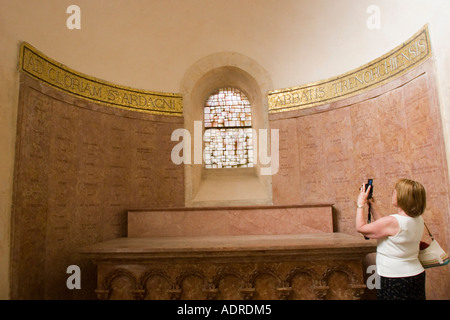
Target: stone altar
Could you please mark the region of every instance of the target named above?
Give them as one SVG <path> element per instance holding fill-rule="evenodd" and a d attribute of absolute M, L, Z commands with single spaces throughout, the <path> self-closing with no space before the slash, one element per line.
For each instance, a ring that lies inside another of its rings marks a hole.
<path fill-rule="evenodd" d="M 316 210 L 324 210 L 324 207 L 296 206 L 292 208 L 283 207 L 243 208 L 216 208 L 215 213 L 225 228 L 210 228 L 214 231 L 223 230 L 216 236 L 206 232 L 207 228 L 198 228 L 197 235 L 192 232 L 196 228 L 186 227 L 191 234 L 187 235 L 175 224 L 165 236 L 156 233 L 160 217 L 161 210 L 128 212 L 130 235 L 84 247 L 80 252 L 88 255 L 97 266 L 97 286 L 96 293 L 99 299 L 217 299 L 221 300 L 254 299 L 274 300 L 281 299 L 359 299 L 365 290 L 363 260 L 367 254 L 375 251 L 376 241 L 366 241 L 361 237 L 327 231 L 327 223 L 323 223 L 325 230 L 301 234 L 297 233 L 277 234 L 277 227 L 286 230 L 287 224 L 295 225 L 296 219 L 282 219 L 287 209 L 297 211 L 297 216 Z M 223 223 L 227 217 L 249 214 L 253 210 L 261 211 L 262 216 L 280 216 L 279 223 L 263 224 L 266 229 L 253 226 L 253 234 L 236 233 L 236 229 L 228 228 Z M 164 214 L 169 221 L 182 215 L 188 218 L 202 213 L 208 218 L 211 208 L 181 208 L 168 210 Z M 138 232 L 142 224 L 150 233 Z M 328 226 L 331 222 L 331 205 L 328 205 L 329 214 Z M 212 225 L 208 219 L 203 225 Z M 135 218 L 138 213 L 142 219 Z"/>

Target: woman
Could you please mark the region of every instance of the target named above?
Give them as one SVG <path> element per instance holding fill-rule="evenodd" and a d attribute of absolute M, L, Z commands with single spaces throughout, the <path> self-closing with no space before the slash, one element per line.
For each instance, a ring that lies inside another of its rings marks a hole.
<path fill-rule="evenodd" d="M 426 206 L 426 193 L 424 188 L 420 183 L 406 179 L 400 179 L 396 184 L 392 196 L 392 205 L 397 209 L 397 213 L 382 218 L 377 211 L 374 201 L 370 199 L 371 213 L 375 221 L 367 224 L 365 220 L 364 208 L 366 207 L 370 186 L 366 191 L 363 184 L 357 200 L 356 231 L 371 239 L 378 239 L 376 261 L 377 273 L 380 277 L 381 286 L 377 293 L 377 299 L 384 300 L 425 300 L 425 271 L 418 258 L 419 246 L 424 231 L 424 222 L 421 216 Z"/>

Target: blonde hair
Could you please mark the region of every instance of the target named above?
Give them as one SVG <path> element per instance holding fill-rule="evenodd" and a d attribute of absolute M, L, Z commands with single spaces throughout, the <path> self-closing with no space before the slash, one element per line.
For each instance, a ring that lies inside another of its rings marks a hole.
<path fill-rule="evenodd" d="M 421 183 L 412 180 L 406 179 L 401 179 L 396 182 L 395 188 L 397 196 L 397 205 L 407 214 L 412 217 L 416 217 L 421 215 L 425 211 L 426 205 L 426 194 L 425 189 Z"/>

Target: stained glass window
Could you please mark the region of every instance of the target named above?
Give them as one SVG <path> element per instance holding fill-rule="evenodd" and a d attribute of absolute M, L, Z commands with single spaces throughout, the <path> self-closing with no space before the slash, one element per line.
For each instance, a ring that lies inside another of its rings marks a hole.
<path fill-rule="evenodd" d="M 206 168 L 226 168 L 249 167 L 253 166 L 252 124 L 251 107 L 249 100 L 241 90 L 234 88 L 220 88 L 207 99 L 204 109 L 204 124 L 205 128 L 204 139 L 205 146 L 204 153 L 204 159 Z"/>

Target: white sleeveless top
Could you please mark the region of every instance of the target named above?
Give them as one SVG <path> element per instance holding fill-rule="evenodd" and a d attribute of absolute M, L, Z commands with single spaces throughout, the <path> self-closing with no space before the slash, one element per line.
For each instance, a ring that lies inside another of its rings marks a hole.
<path fill-rule="evenodd" d="M 418 258 L 419 245 L 422 238 L 424 227 L 424 222 L 421 216 L 413 218 L 404 216 L 398 214 L 394 214 L 390 216 L 394 216 L 397 220 L 399 225 L 399 230 L 396 235 L 383 238 L 378 241 L 376 258 L 377 274 L 384 277 L 389 277 L 393 278 L 415 276 L 425 271 Z"/>

